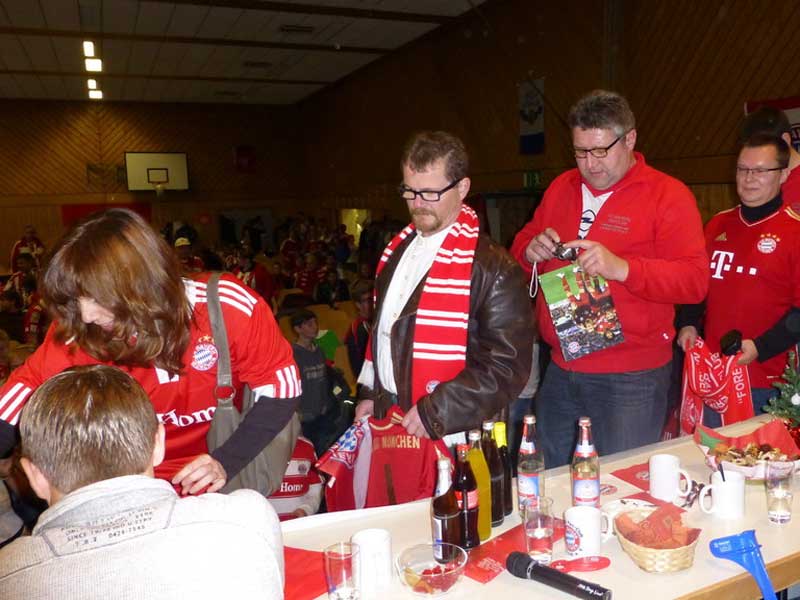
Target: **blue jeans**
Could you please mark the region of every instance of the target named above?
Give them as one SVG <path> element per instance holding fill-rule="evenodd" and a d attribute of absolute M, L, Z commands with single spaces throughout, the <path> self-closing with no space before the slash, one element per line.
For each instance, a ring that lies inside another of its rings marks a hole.
<path fill-rule="evenodd" d="M 538 433 L 545 455 L 546 468 L 561 466 L 569 462 L 576 443 L 578 417 L 589 416 L 592 420 L 593 439 L 599 454 L 605 455 L 656 442 L 660 439 L 665 420 L 671 369 L 671 363 L 655 369 L 620 373 L 582 373 L 566 371 L 551 362 L 536 400 Z"/>
<path fill-rule="evenodd" d="M 751 388 L 752 400 L 755 415 L 757 416 L 763 413 L 764 407 L 768 404 L 769 400 L 779 395 L 779 390 L 776 388 Z M 707 406 L 703 404 L 703 424 L 708 427 L 716 428 L 722 425 L 721 414 Z"/>

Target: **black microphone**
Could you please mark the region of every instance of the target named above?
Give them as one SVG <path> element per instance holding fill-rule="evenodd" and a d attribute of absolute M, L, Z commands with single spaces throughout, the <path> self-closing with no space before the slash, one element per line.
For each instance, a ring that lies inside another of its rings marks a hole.
<path fill-rule="evenodd" d="M 507 558 L 506 567 L 511 574 L 520 578 L 533 580 L 585 600 L 612 600 L 612 592 L 606 588 L 545 566 L 540 565 L 526 554 L 521 552 L 511 552 Z"/>

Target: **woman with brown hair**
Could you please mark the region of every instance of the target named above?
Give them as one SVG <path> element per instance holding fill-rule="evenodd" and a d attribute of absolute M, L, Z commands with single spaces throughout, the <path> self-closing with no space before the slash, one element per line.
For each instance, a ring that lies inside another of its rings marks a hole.
<path fill-rule="evenodd" d="M 166 430 L 166 458 L 155 475 L 171 481 L 183 494 L 218 490 L 251 460 L 282 430 L 295 411 L 300 390 L 299 377 L 288 342 L 282 337 L 271 312 L 260 297 L 228 274 L 220 277 L 219 294 L 227 331 L 234 385 L 249 384 L 259 400 L 230 439 L 209 455 L 205 439 L 216 404 L 215 388 L 218 353 L 211 332 L 206 301 L 206 282 L 210 274 L 200 274 L 196 280 L 181 279 L 179 263 L 170 248 L 140 216 L 129 210 L 113 209 L 93 215 L 70 232 L 57 244 L 42 280 L 42 294 L 53 321 L 43 344 L 0 390 L 0 457 L 13 446 L 20 411 L 32 391 L 51 376 L 70 366 L 100 363 L 116 365 L 130 373 L 144 388 Z"/>

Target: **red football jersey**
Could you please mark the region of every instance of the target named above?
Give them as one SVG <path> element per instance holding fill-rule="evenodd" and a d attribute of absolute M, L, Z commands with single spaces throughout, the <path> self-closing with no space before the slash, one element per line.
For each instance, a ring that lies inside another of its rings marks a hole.
<path fill-rule="evenodd" d="M 437 460 L 440 455 L 449 457 L 449 452 L 441 440 L 432 440 L 411 435 L 402 425 L 395 423 L 402 418 L 403 412 L 394 405 L 383 420 L 369 419 L 372 443 L 372 451 L 366 503 L 366 507 L 385 506 L 391 504 L 398 504 L 431 497 L 435 489 L 437 473 Z"/>
<path fill-rule="evenodd" d="M 280 520 L 294 519 L 293 511 L 301 507 L 306 508 L 307 514 L 314 514 L 318 509 L 322 494 L 322 478 L 314 466 L 317 460 L 313 445 L 310 441 L 303 437 L 299 437 L 297 441 L 279 489 L 269 496 L 270 502 L 278 514 Z"/>
<path fill-rule="evenodd" d="M 150 398 L 160 421 L 164 424 L 166 432 L 166 454 L 164 462 L 155 470 L 158 477 L 169 479 L 184 465 L 200 454 L 208 453 L 205 437 L 216 407 L 215 389 L 218 352 L 211 332 L 206 301 L 206 282 L 210 276 L 207 272 L 195 280 L 184 280 L 187 297 L 193 308 L 190 341 L 183 356 L 184 372 L 171 376 L 165 370 L 155 367 L 121 367 L 140 383 Z M 223 275 L 219 283 L 219 295 L 227 330 L 233 377 L 237 386 L 246 382 L 260 396 L 275 398 L 293 398 L 301 393 L 300 380 L 290 345 L 281 334 L 273 316 L 261 298 L 230 275 Z M 48 378 L 71 366 L 96 364 L 100 362 L 73 344 L 55 342 L 51 326 L 43 343 L 25 363 L 14 372 L 0 391 L 0 419 L 14 425 L 18 422 L 20 412 L 31 392 Z"/>
<path fill-rule="evenodd" d="M 710 263 L 711 277 L 706 309 L 705 328 L 705 339 L 712 351 L 719 351 L 720 337 L 733 328 L 740 330 L 745 339 L 753 339 L 765 333 L 792 307 L 800 307 L 800 216 L 785 206 L 777 212 L 755 223 L 747 223 L 741 216 L 739 207 L 718 213 L 707 225 L 705 232 Z M 776 377 L 782 375 L 788 355 L 783 353 L 762 363 L 755 361 L 748 366 L 752 388 L 769 388 Z"/>

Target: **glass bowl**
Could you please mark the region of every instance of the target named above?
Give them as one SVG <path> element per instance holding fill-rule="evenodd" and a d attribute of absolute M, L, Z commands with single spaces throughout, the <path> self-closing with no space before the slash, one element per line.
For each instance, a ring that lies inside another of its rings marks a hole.
<path fill-rule="evenodd" d="M 467 553 L 458 546 L 446 543 L 426 543 L 409 547 L 401 552 L 396 559 L 395 564 L 401 582 L 415 594 L 425 596 L 438 596 L 450 592 L 462 576 L 468 560 Z"/>

